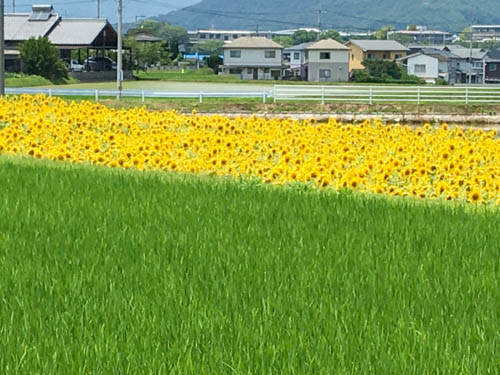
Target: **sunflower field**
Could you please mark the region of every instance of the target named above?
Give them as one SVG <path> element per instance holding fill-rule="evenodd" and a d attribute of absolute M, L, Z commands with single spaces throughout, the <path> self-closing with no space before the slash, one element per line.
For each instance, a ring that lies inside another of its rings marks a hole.
<path fill-rule="evenodd" d="M 450 127 L 444 123 L 437 130 L 428 124 L 415 129 L 397 124 L 385 125 L 379 121 L 367 121 L 358 125 L 338 123 L 333 118 L 327 123 L 317 123 L 313 121 L 269 120 L 254 117 L 232 119 L 220 116 L 185 115 L 174 112 L 149 112 L 143 108 L 119 110 L 88 102 L 68 103 L 60 99 L 37 96 L 23 96 L 0 100 L 0 153 L 28 156 L 79 163 L 88 163 L 119 168 L 134 168 L 140 170 L 161 170 L 257 178 L 266 183 L 281 184 L 304 182 L 318 187 L 339 189 L 346 188 L 367 192 L 435 199 L 457 200 L 500 204 L 500 143 L 496 138 L 496 131 L 466 130 Z"/>

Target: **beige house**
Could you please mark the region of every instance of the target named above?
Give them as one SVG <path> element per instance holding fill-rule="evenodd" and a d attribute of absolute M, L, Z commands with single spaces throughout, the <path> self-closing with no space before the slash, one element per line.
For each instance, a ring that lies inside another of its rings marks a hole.
<path fill-rule="evenodd" d="M 282 54 L 283 50 L 282 46 L 265 37 L 244 37 L 233 41 L 224 46 L 224 63 L 219 68 L 219 74 L 226 75 L 232 74 L 237 76 L 242 79 L 257 80 L 276 80 L 281 79 L 284 67 Z"/>
<path fill-rule="evenodd" d="M 307 80 L 311 82 L 337 82 L 348 81 L 349 77 L 349 57 L 350 49 L 344 45 L 332 39 L 326 39 L 313 43 L 305 48 L 306 52 L 306 60 Z"/>
<path fill-rule="evenodd" d="M 396 41 L 392 40 L 351 40 L 345 44 L 351 49 L 349 67 L 350 71 L 358 69 L 364 69 L 362 62 L 366 60 L 373 59 L 393 61 L 407 56 L 409 49 Z"/>

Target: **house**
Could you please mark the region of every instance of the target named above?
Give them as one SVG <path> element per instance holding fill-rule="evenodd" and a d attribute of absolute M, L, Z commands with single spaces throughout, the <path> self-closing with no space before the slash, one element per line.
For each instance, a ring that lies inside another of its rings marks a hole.
<path fill-rule="evenodd" d="M 500 25 L 472 25 L 471 29 L 472 31 L 472 40 L 476 42 L 481 42 L 496 41 L 500 40 Z"/>
<path fill-rule="evenodd" d="M 19 56 L 18 51 L 19 44 L 31 38 L 45 37 L 59 49 L 60 58 L 69 62 L 72 58 L 72 51 L 86 50 L 86 56 L 91 56 L 91 51 L 104 57 L 104 51 L 117 49 L 117 33 L 106 19 L 90 18 L 64 18 L 55 12 L 51 5 L 33 5 L 31 13 L 24 13 L 6 14 L 4 19 L 5 25 L 5 42 L 7 50 L 11 50 L 9 68 L 19 71 L 20 67 L 20 61 L 14 62 L 15 58 Z"/>
<path fill-rule="evenodd" d="M 424 49 L 417 53 L 401 58 L 397 61 L 407 66 L 406 67 L 409 75 L 414 75 L 424 80 L 428 83 L 436 83 L 438 79 L 443 79 L 450 84 L 455 84 L 457 81 L 457 73 L 459 65 L 459 57 L 453 54 L 448 51 L 435 49 Z"/>
<path fill-rule="evenodd" d="M 235 75 L 242 79 L 264 80 L 281 79 L 284 68 L 282 57 L 283 47 L 279 44 L 265 37 L 244 37 L 233 41 L 224 46 L 224 63 L 219 68 L 219 74 L 228 75 L 228 74 Z"/>
<path fill-rule="evenodd" d="M 219 41 L 227 43 L 240 38 L 245 37 L 251 37 L 262 36 L 271 39 L 274 37 L 275 33 L 268 31 L 261 31 L 239 30 L 206 30 L 202 29 L 200 30 L 192 31 L 188 31 L 189 43 L 192 45 L 212 40 L 215 41 Z"/>
<path fill-rule="evenodd" d="M 306 48 L 314 42 L 307 42 L 284 49 L 283 56 L 283 60 L 287 68 L 285 75 L 288 71 L 291 77 L 298 78 L 305 80 L 307 79 L 306 62 Z"/>
<path fill-rule="evenodd" d="M 406 30 L 390 31 L 387 33 L 389 38 L 393 38 L 398 35 L 406 36 L 410 39 L 415 43 L 426 43 L 430 45 L 442 45 L 454 42 L 455 37 L 452 33 L 443 31 L 433 30 L 419 29 L 421 30 Z"/>
<path fill-rule="evenodd" d="M 483 78 L 483 82 L 487 84 L 500 84 L 500 49 L 494 49 L 487 53 L 484 59 Z"/>
<path fill-rule="evenodd" d="M 487 54 L 486 50 L 479 48 L 474 48 L 470 49 L 459 45 L 448 45 L 442 49 L 451 53 L 458 57 L 457 83 L 469 83 L 469 74 L 470 76 L 470 83 L 475 84 L 483 84 L 483 66 L 484 60 Z"/>
<path fill-rule="evenodd" d="M 329 82 L 348 81 L 349 77 L 349 57 L 350 49 L 344 45 L 332 39 L 325 39 L 317 42 L 313 43 L 305 48 L 306 52 L 305 59 L 306 57 L 307 80 L 311 82 Z"/>
<path fill-rule="evenodd" d="M 288 29 L 276 31 L 273 33 L 273 37 L 278 36 L 291 36 L 295 33 L 299 31 L 303 31 L 310 32 L 319 33 L 322 31 L 317 28 L 311 28 L 301 27 L 303 28 L 289 29 Z"/>
<path fill-rule="evenodd" d="M 394 40 L 350 40 L 345 45 L 351 49 L 349 67 L 350 71 L 358 69 L 364 69 L 363 61 L 371 59 L 376 59 L 394 61 L 403 57 L 407 56 L 409 49 Z"/>

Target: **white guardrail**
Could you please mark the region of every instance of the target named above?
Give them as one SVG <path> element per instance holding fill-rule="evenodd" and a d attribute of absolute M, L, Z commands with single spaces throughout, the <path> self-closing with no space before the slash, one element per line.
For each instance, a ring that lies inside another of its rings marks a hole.
<path fill-rule="evenodd" d="M 272 90 L 259 92 L 172 92 L 137 90 L 122 90 L 122 97 L 138 97 L 144 102 L 146 98 L 193 98 L 198 99 L 201 104 L 205 98 L 261 98 L 264 104 L 267 99 L 273 95 Z M 32 95 L 43 94 L 50 96 L 63 96 L 88 97 L 92 98 L 98 102 L 101 98 L 118 97 L 118 90 L 98 90 L 84 89 L 80 90 L 74 89 L 57 89 L 35 88 L 6 88 L 6 94 L 15 95 L 28 94 Z"/>
<path fill-rule="evenodd" d="M 443 102 L 460 104 L 489 103 L 500 103 L 500 88 L 489 87 L 485 86 L 467 87 L 463 87 L 455 86 L 451 87 L 441 86 L 369 86 L 345 85 L 341 86 L 289 85 L 275 85 L 274 90 L 274 102 L 287 100 L 300 101 L 319 101 L 323 104 L 330 102 L 361 102 L 371 104 L 379 102 L 399 102 L 418 103 Z"/>

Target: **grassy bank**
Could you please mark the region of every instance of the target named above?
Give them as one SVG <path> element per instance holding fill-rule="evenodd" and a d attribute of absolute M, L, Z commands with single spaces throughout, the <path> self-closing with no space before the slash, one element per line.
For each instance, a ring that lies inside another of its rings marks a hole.
<path fill-rule="evenodd" d="M 101 100 L 106 105 L 119 108 L 129 108 L 144 105 L 151 110 L 176 110 L 184 112 L 195 110 L 199 112 L 216 113 L 273 113 L 277 114 L 296 113 L 331 114 L 361 113 L 372 114 L 400 114 L 403 118 L 407 114 L 429 114 L 446 115 L 450 114 L 461 115 L 475 115 L 479 114 L 494 115 L 500 113 L 500 106 L 494 105 L 481 105 L 427 104 L 386 103 L 382 104 L 377 103 L 372 105 L 359 103 L 335 103 L 323 105 L 319 103 L 298 101 L 285 101 L 274 103 L 272 98 L 268 98 L 265 104 L 261 98 L 204 98 L 203 103 L 199 103 L 199 99 L 148 99 L 143 103 L 140 98 L 124 98 L 120 102 L 108 97 Z M 66 100 L 73 100 L 69 96 Z M 89 100 L 88 98 L 78 98 Z"/>
<path fill-rule="evenodd" d="M 40 76 L 35 75 L 31 75 L 17 74 L 7 73 L 5 80 L 5 87 L 30 87 L 37 86 L 50 85 L 53 83 L 47 79 Z"/>
<path fill-rule="evenodd" d="M 487 211 L 480 208 L 420 203 L 410 200 L 390 200 L 350 194 L 308 190 L 300 187 L 279 189 L 246 182 L 239 183 L 206 177 L 130 172 L 4 158 L 0 158 L 0 211 L 0 367 L 3 373 L 57 373 L 282 374 L 339 374 L 346 373 L 403 374 L 493 374 L 498 366 L 500 307 L 499 269 L 500 217 L 496 211 Z"/>
<path fill-rule="evenodd" d="M 71 78 L 58 82 L 54 82 L 50 80 L 40 76 L 36 75 L 28 75 L 17 73 L 7 73 L 5 79 L 5 87 L 28 87 L 45 86 L 52 85 L 71 84 L 75 84 L 80 82 L 77 79 Z"/>

